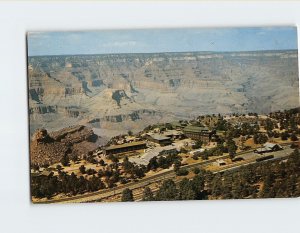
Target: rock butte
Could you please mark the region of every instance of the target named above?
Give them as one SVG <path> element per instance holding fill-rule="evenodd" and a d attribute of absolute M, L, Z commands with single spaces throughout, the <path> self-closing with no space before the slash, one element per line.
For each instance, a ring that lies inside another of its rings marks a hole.
<path fill-rule="evenodd" d="M 84 126 L 72 126 L 60 130 L 49 133 L 44 129 L 39 129 L 33 134 L 32 140 L 30 144 L 30 148 L 31 164 L 43 165 L 46 164 L 52 164 L 60 161 L 65 155 L 72 154 L 72 156 L 76 155 L 79 158 L 91 151 L 95 150 L 98 146 L 98 136 L 94 134 L 92 130 Z"/>

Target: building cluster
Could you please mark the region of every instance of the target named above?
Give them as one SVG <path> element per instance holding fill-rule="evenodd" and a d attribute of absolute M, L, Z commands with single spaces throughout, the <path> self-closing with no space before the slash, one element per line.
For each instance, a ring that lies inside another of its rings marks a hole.
<path fill-rule="evenodd" d="M 176 148 L 173 142 L 187 138 L 194 140 L 198 140 L 204 142 L 202 143 L 207 143 L 211 140 L 214 133 L 206 127 L 193 125 L 189 125 L 185 122 L 173 122 L 168 124 L 172 125 L 172 129 L 161 128 L 157 128 L 143 134 L 139 137 L 130 136 L 125 139 L 118 145 L 111 145 L 104 148 L 103 153 L 106 156 L 112 155 L 121 156 L 129 152 L 140 151 L 140 153 L 146 155 L 140 159 L 144 159 L 142 163 L 146 163 L 151 158 L 158 155 L 165 155 L 169 153 L 173 153 L 175 150 L 179 151 L 179 148 Z M 155 153 L 149 153 L 149 151 L 153 151 Z"/>

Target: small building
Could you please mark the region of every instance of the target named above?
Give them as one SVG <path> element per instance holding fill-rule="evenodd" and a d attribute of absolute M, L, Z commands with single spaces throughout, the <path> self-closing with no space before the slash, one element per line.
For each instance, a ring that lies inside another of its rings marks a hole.
<path fill-rule="evenodd" d="M 259 148 L 253 151 L 256 153 L 261 153 L 259 154 L 265 153 L 272 152 L 276 151 L 281 150 L 283 149 L 281 145 L 273 143 L 270 143 L 268 142 L 264 144 L 262 148 Z"/>
<path fill-rule="evenodd" d="M 106 147 L 103 151 L 103 153 L 106 157 L 107 155 L 123 153 L 132 151 L 144 149 L 147 147 L 145 142 L 143 141 L 137 141 L 139 142 L 126 143 L 119 145 L 113 145 Z"/>
<path fill-rule="evenodd" d="M 172 143 L 171 138 L 160 134 L 147 134 L 147 138 L 151 141 L 160 145 L 163 146 L 171 145 Z"/>
<path fill-rule="evenodd" d="M 192 156 L 197 155 L 199 155 L 205 151 L 205 149 L 201 148 L 199 149 L 197 149 L 189 152 Z"/>
<path fill-rule="evenodd" d="M 219 159 L 215 162 L 217 166 L 222 166 L 226 165 L 226 163 L 223 159 Z"/>
<path fill-rule="evenodd" d="M 190 138 L 194 140 L 201 140 L 203 142 L 209 142 L 213 133 L 207 127 L 203 127 L 190 125 L 188 126 L 186 126 L 183 130 L 183 132 L 185 136 Z"/>
<path fill-rule="evenodd" d="M 162 156 L 173 155 L 177 155 L 179 153 L 177 149 L 176 148 L 173 148 L 169 149 L 165 149 L 159 152 L 158 156 Z"/>

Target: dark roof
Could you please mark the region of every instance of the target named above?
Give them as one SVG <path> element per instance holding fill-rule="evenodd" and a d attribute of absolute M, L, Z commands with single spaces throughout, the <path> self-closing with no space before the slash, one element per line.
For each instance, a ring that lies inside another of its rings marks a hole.
<path fill-rule="evenodd" d="M 105 148 L 105 150 L 110 150 L 124 148 L 136 146 L 142 145 L 146 145 L 147 144 L 143 141 L 136 141 L 138 142 L 126 143 L 119 145 L 112 145 Z"/>

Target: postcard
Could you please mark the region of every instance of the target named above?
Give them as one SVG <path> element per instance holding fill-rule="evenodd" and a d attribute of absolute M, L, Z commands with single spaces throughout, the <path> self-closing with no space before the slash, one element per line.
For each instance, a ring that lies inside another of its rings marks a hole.
<path fill-rule="evenodd" d="M 33 31 L 27 33 L 28 65 L 28 97 L 31 199 L 33 203 L 63 203 L 204 200 L 300 197 L 300 156 L 299 152 L 300 122 L 297 28 L 292 26 L 280 27 L 268 27 L 218 28 L 140 29 L 85 31 Z"/>

